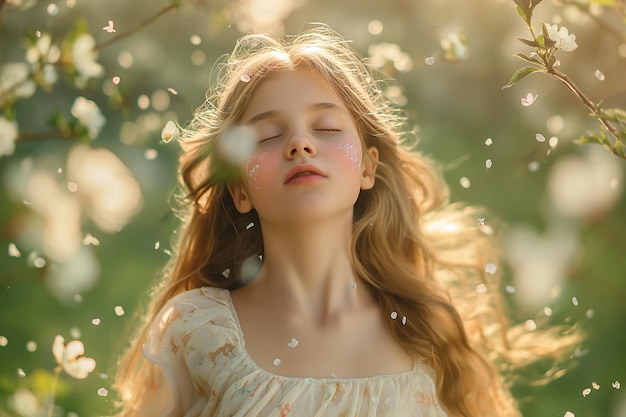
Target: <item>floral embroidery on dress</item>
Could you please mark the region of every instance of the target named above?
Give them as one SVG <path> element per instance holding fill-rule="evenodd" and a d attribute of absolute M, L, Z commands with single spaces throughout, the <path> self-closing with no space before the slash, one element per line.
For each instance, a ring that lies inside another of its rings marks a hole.
<path fill-rule="evenodd" d="M 290 404 L 285 404 L 281 406 L 279 411 L 280 413 L 280 417 L 286 417 L 289 413 L 291 409 L 291 408 Z"/>
<path fill-rule="evenodd" d="M 447 417 L 437 398 L 435 385 L 430 368 L 417 364 L 413 370 L 406 373 L 358 378 L 304 378 L 280 376 L 260 368 L 249 355 L 245 348 L 245 341 L 229 291 L 215 288 L 201 288 L 181 293 L 168 302 L 155 321 L 144 347 L 144 355 L 162 371 L 162 378 L 156 382 L 158 390 L 150 401 L 155 410 L 162 410 L 159 417 L 182 415 L 186 417 L 286 417 Z"/>

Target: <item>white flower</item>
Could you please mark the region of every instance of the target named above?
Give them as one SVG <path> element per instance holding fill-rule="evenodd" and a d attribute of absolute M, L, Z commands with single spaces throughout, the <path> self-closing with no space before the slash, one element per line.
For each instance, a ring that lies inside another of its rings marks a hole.
<path fill-rule="evenodd" d="M 217 141 L 217 151 L 222 158 L 228 162 L 236 166 L 240 165 L 247 161 L 256 148 L 257 141 L 255 133 L 251 128 L 243 126 L 239 126 L 230 128 L 224 131 Z"/>
<path fill-rule="evenodd" d="M 81 34 L 75 41 L 72 48 L 72 63 L 84 81 L 90 78 L 95 78 L 100 76 L 104 73 L 104 69 L 97 61 L 98 53 L 95 49 L 96 41 L 90 34 Z"/>
<path fill-rule="evenodd" d="M 43 34 L 34 44 L 27 49 L 26 54 L 26 59 L 29 63 L 34 64 L 40 61 L 47 63 L 56 63 L 60 57 L 60 50 L 58 46 L 52 43 L 51 35 L 47 34 Z"/>
<path fill-rule="evenodd" d="M 164 143 L 168 143 L 173 140 L 177 140 L 179 136 L 179 131 L 177 126 L 176 123 L 171 120 L 167 122 L 162 130 L 161 135 L 162 140 Z"/>
<path fill-rule="evenodd" d="M 7 120 L 4 116 L 0 116 L 0 156 L 5 155 L 13 155 L 15 148 L 15 141 L 18 136 L 18 127 L 16 122 Z"/>
<path fill-rule="evenodd" d="M 141 187 L 131 172 L 113 152 L 103 148 L 94 148 L 84 145 L 79 145 L 71 149 L 68 156 L 66 167 L 67 179 L 80 185 L 76 193 L 86 214 L 100 230 L 111 233 L 121 230 L 138 211 L 141 207 L 142 199 Z"/>
<path fill-rule="evenodd" d="M 74 102 L 71 109 L 71 114 L 78 119 L 80 124 L 87 128 L 88 132 L 90 138 L 95 139 L 106 122 L 106 118 L 102 114 L 96 103 L 81 96 L 78 96 Z"/>
<path fill-rule="evenodd" d="M 444 52 L 444 57 L 449 61 L 454 62 L 458 60 L 466 60 L 469 54 L 466 40 L 464 36 L 456 32 L 453 32 L 448 34 L 445 38 L 441 39 L 440 43 L 441 47 Z"/>
<path fill-rule="evenodd" d="M 61 335 L 57 335 L 54 339 L 52 349 L 56 363 L 70 376 L 77 379 L 84 379 L 96 368 L 96 361 L 92 358 L 83 356 L 85 352 L 84 345 L 80 340 L 73 340 L 68 343 L 66 347 L 65 340 Z"/>
<path fill-rule="evenodd" d="M 6 63 L 0 70 L 0 103 L 10 97 L 26 98 L 32 96 L 36 89 L 35 83 L 29 79 L 29 65 L 25 63 Z"/>
<path fill-rule="evenodd" d="M 564 25 L 559 29 L 557 25 L 550 25 L 546 24 L 546 28 L 548 33 L 549 38 L 556 43 L 556 48 L 564 51 L 565 52 L 570 52 L 576 49 L 578 46 L 575 40 L 576 36 L 573 34 L 569 34 L 568 30 Z"/>

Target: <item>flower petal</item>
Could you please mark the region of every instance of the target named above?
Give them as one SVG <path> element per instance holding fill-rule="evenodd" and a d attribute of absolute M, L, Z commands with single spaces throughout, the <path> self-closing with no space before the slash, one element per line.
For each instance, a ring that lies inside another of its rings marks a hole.
<path fill-rule="evenodd" d="M 66 363 L 76 361 L 78 357 L 83 355 L 85 353 L 84 344 L 79 340 L 71 340 L 67 345 L 63 353 L 63 364 L 65 367 Z"/>
<path fill-rule="evenodd" d="M 96 366 L 96 361 L 92 358 L 86 357 L 82 357 L 77 360 L 64 364 L 63 368 L 66 373 L 72 377 L 78 379 L 84 379 L 94 370 Z"/>
<path fill-rule="evenodd" d="M 60 335 L 56 335 L 53 342 L 52 348 L 52 352 L 54 357 L 57 364 L 60 365 L 63 363 L 63 358 L 65 349 L 64 342 L 65 342 L 64 338 Z"/>

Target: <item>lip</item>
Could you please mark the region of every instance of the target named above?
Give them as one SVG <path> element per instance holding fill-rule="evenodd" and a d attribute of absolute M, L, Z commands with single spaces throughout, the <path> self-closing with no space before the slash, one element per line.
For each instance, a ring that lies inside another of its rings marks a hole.
<path fill-rule="evenodd" d="M 290 170 L 286 175 L 284 184 L 296 182 L 309 182 L 318 180 L 321 178 L 326 178 L 326 176 L 320 169 L 313 165 L 309 164 L 302 164 L 304 165 L 299 165 Z M 306 173 L 310 173 L 310 175 L 306 175 L 300 176 L 297 174 Z"/>

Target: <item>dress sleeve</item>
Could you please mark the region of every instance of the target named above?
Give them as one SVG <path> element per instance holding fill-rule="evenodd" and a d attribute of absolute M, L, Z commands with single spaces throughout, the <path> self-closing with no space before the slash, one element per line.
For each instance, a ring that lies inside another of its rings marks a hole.
<path fill-rule="evenodd" d="M 185 314 L 190 305 L 181 300 L 174 299 L 164 307 L 156 317 L 151 326 L 143 350 L 144 357 L 154 364 L 153 375 L 151 386 L 145 388 L 149 394 L 143 403 L 142 415 L 158 417 L 182 417 L 190 409 L 194 401 L 195 391 L 187 365 L 184 360 L 185 343 L 187 338 L 184 329 Z"/>

